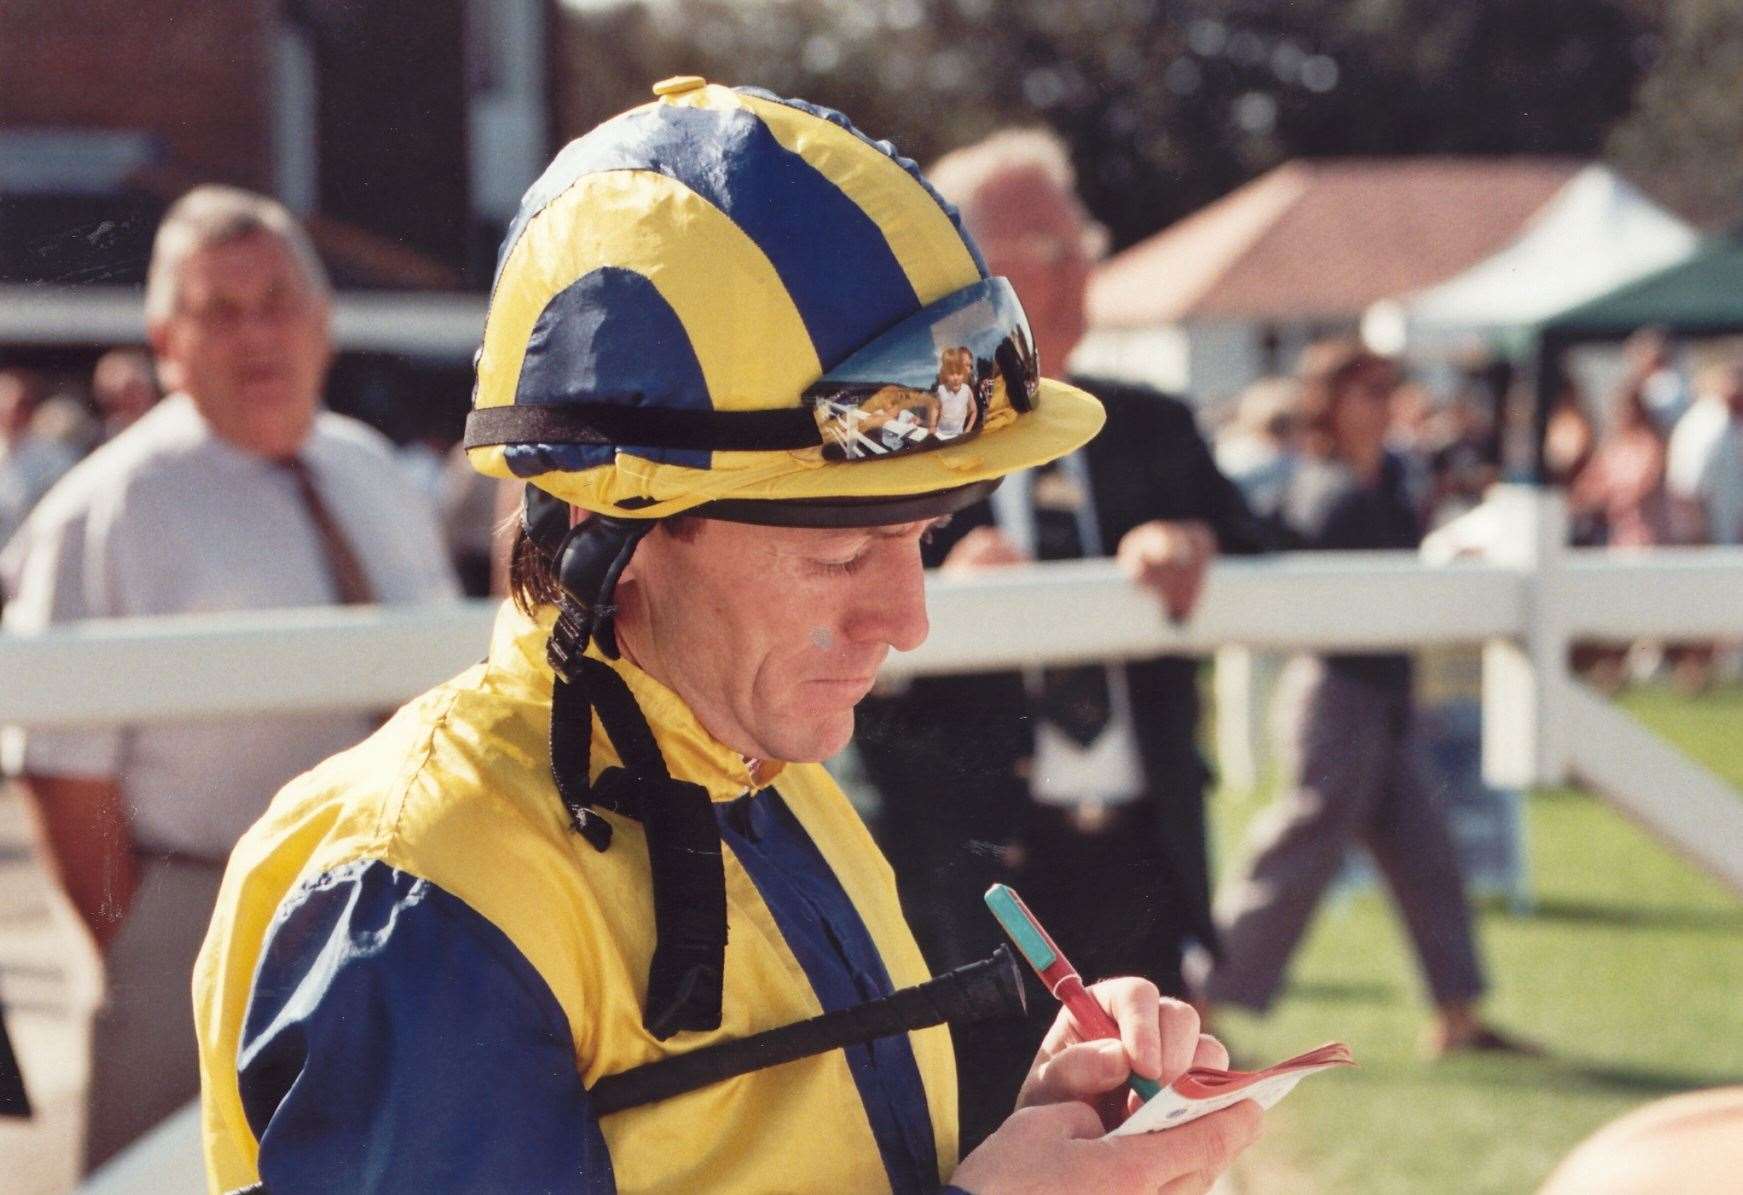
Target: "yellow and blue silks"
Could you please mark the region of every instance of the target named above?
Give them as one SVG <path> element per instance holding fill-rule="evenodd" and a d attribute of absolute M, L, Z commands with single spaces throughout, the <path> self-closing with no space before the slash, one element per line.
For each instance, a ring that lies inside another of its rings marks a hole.
<path fill-rule="evenodd" d="M 586 1091 L 601 1076 L 878 997 L 927 977 L 900 911 L 890 870 L 854 812 L 820 765 L 789 765 L 754 792 L 744 759 L 708 736 L 672 692 L 628 663 L 614 661 L 647 717 L 673 775 L 708 788 L 723 832 L 729 930 L 721 1028 L 657 1041 L 641 1024 L 646 978 L 654 945 L 648 861 L 639 824 L 610 812 L 614 845 L 600 853 L 573 832 L 549 775 L 547 733 L 552 676 L 542 651 L 549 627 L 505 605 L 488 661 L 406 707 L 373 737 L 289 785 L 235 850 L 195 977 L 207 1165 L 215 1191 L 265 1181 L 269 1190 L 934 1191 L 956 1165 L 955 1081 L 948 1030 L 935 1028 L 748 1074 L 672 1099 L 594 1119 Z M 594 774 L 618 760 L 596 725 Z"/>

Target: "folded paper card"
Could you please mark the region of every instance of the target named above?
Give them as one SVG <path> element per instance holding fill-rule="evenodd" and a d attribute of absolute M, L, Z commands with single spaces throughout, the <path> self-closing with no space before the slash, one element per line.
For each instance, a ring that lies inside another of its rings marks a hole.
<path fill-rule="evenodd" d="M 1301 1079 L 1325 1069 L 1354 1064 L 1348 1047 L 1341 1043 L 1330 1043 L 1259 1071 L 1245 1072 L 1195 1066 L 1145 1103 L 1110 1135 L 1126 1135 L 1171 1129 L 1238 1102 L 1251 1099 L 1268 1109 L 1288 1094 Z"/>

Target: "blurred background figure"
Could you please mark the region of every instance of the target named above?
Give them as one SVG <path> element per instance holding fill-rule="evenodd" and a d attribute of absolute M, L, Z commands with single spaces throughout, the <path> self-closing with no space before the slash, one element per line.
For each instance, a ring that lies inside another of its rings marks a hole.
<path fill-rule="evenodd" d="M 205 186 L 171 207 L 155 238 L 145 297 L 146 321 L 159 372 L 173 392 L 84 461 L 48 494 L 0 559 L 8 631 L 29 632 L 82 619 L 296 606 L 444 600 L 456 592 L 432 510 L 404 479 L 384 438 L 364 425 L 321 409 L 321 389 L 330 357 L 328 288 L 302 229 L 278 203 L 239 190 Z M 10 744 L 61 883 L 105 954 L 107 1003 L 94 1024 L 86 1164 L 93 1167 L 190 1099 L 198 1090 L 196 1045 L 188 1011 L 191 971 L 230 848 L 284 781 L 368 734 L 371 715 L 340 712 L 306 716 L 240 717 L 89 730 L 25 731 Z"/>
<path fill-rule="evenodd" d="M 62 390 L 52 394 L 40 404 L 32 419 L 29 431 L 33 438 L 64 447 L 71 462 L 76 463 L 98 445 L 103 435 L 101 426 L 80 394 L 70 390 Z"/>
<path fill-rule="evenodd" d="M 1602 528 L 1602 544 L 1613 547 L 1648 547 L 1667 542 L 1670 532 L 1668 499 L 1665 489 L 1666 438 L 1638 386 L 1627 385 L 1614 394 L 1607 426 L 1599 437 L 1590 459 L 1574 478 L 1567 493 L 1570 515 L 1594 517 Z"/>
<path fill-rule="evenodd" d="M 1403 463 L 1412 498 L 1422 516 L 1425 529 L 1433 529 L 1476 506 L 1497 476 L 1498 446 L 1495 442 L 1493 404 L 1489 396 L 1468 388 L 1439 394 L 1422 383 L 1407 381 L 1398 386 L 1391 403 L 1386 449 Z"/>
<path fill-rule="evenodd" d="M 1563 488 L 1568 487 L 1587 465 L 1596 449 L 1597 431 L 1577 389 L 1570 384 L 1556 398 L 1547 417 L 1543 450 L 1547 484 Z M 1582 538 L 1576 530 L 1574 543 L 1585 546 L 1602 538 L 1597 532 Z"/>
<path fill-rule="evenodd" d="M 443 486 L 443 474 L 450 445 L 442 442 L 441 438 L 426 431 L 400 443 L 396 450 L 396 459 L 412 485 L 432 506 L 439 502 Z"/>
<path fill-rule="evenodd" d="M 440 480 L 438 502 L 441 522 L 453 563 L 464 593 L 475 598 L 507 592 L 503 587 L 493 587 L 498 557 L 503 558 L 506 569 L 506 547 L 513 536 L 498 534 L 499 528 L 512 527 L 517 519 L 522 483 L 501 481 L 486 477 L 471 466 L 462 447 L 456 446 L 445 459 Z"/>
<path fill-rule="evenodd" d="M 1430 470 L 1433 480 L 1427 526 L 1433 529 L 1477 506 L 1499 475 L 1500 449 L 1493 397 L 1479 390 L 1467 387 L 1459 389 L 1441 406 L 1430 443 Z"/>
<path fill-rule="evenodd" d="M 1425 522 L 1434 505 L 1435 489 L 1434 456 L 1446 422 L 1437 408 L 1436 397 L 1426 386 L 1406 378 L 1401 379 L 1393 391 L 1388 405 L 1385 450 L 1403 470 L 1404 484 L 1412 506 L 1422 515 Z"/>
<path fill-rule="evenodd" d="M 1696 400 L 1671 434 L 1667 455 L 1666 478 L 1678 542 L 1743 545 L 1743 362 L 1734 361 L 1711 367 L 1702 374 Z"/>
<path fill-rule="evenodd" d="M 1700 377 L 1694 403 L 1677 424 L 1670 437 L 1666 454 L 1666 483 L 1671 541 L 1683 545 L 1743 545 L 1743 363 L 1733 361 L 1709 367 Z M 1706 690 L 1712 679 L 1715 644 L 1677 643 L 1665 649 L 1673 683 L 1681 692 L 1692 694 Z"/>
<path fill-rule="evenodd" d="M 1004 674 L 923 678 L 895 697 L 861 705 L 858 752 L 880 797 L 879 836 L 899 875 L 910 920 L 934 970 L 986 956 L 1000 937 L 979 899 L 989 881 L 1010 878 L 1088 976 L 1143 974 L 1168 993 L 1183 994 L 1181 955 L 1192 941 L 1214 949 L 1203 809 L 1208 771 L 1197 752 L 1197 663 L 1187 658 L 1157 659 Z M 1190 616 L 1206 570 L 1217 551 L 1252 552 L 1270 546 L 1272 532 L 1249 512 L 1236 487 L 1219 473 L 1187 405 L 1144 387 L 1073 376 L 1108 408 L 1107 426 L 1083 451 L 1051 466 L 1009 478 L 989 502 L 958 514 L 928 548 L 928 562 L 960 576 L 1019 561 L 1113 557 L 1158 595 L 1172 619 Z M 1041 359 L 1062 368 L 1084 332 L 1084 283 L 1103 239 L 1076 195 L 1074 172 L 1062 142 L 1049 132 L 1006 131 L 942 158 L 926 173 L 941 193 L 958 207 L 992 274 L 1008 277 L 1025 306 Z M 1031 1022 L 1016 1038 L 1002 1027 L 972 1027 L 957 1036 L 965 1149 L 998 1123 L 1051 1013 L 1038 999 Z"/>
<path fill-rule="evenodd" d="M 149 355 L 136 349 L 114 349 L 100 357 L 92 373 L 92 396 L 102 419 L 104 439 L 112 438 L 140 418 L 158 401 L 159 395 L 154 369 Z"/>
<path fill-rule="evenodd" d="M 1485 986 L 1459 866 L 1445 811 L 1425 783 L 1416 743 L 1411 660 L 1404 654 L 1343 654 L 1292 660 L 1280 683 L 1277 716 L 1283 774 L 1281 796 L 1253 826 L 1245 869 L 1219 891 L 1216 914 L 1224 951 L 1203 982 L 1206 1001 L 1266 1011 L 1280 989 L 1289 960 L 1353 842 L 1363 843 L 1388 884 L 1421 965 L 1436 1013 L 1428 1044 L 1431 1053 L 1519 1047 L 1480 1020 L 1475 1005 Z M 1303 460 L 1293 472 L 1280 513 L 1306 550 L 1411 549 L 1420 541 L 1420 520 L 1407 491 L 1403 463 L 1385 448 L 1397 375 L 1392 363 L 1353 342 L 1331 341 L 1309 347 L 1300 365 Z"/>
<path fill-rule="evenodd" d="M 1537 1195 L 1724 1195 L 1737 1190 L 1743 1171 L 1743 1087 L 1730 1087 L 1680 1094 L 1653 1102 L 1604 1126 L 1577 1146 L 1552 1173 Z"/>
<path fill-rule="evenodd" d="M 1637 398 L 1661 434 L 1667 436 L 1690 407 L 1693 397 L 1686 376 L 1676 360 L 1675 347 L 1668 331 L 1661 327 L 1649 326 L 1636 330 L 1623 345 L 1624 381 L 1621 389 Z"/>
<path fill-rule="evenodd" d="M 1666 437 L 1648 404 L 1645 387 L 1631 380 L 1614 393 L 1607 424 L 1584 467 L 1573 478 L 1567 492 L 1569 517 L 1578 543 L 1637 550 L 1671 542 L 1671 509 L 1666 487 Z M 1615 692 L 1627 678 L 1630 644 L 1582 643 L 1573 650 L 1573 666 L 1602 691 Z"/>
<path fill-rule="evenodd" d="M 1238 487 L 1252 511 L 1268 515 L 1276 513 L 1293 466 L 1299 422 L 1299 383 L 1290 377 L 1268 377 L 1249 385 L 1236 399 L 1234 416 L 1216 435 L 1214 456 L 1218 468 Z"/>
<path fill-rule="evenodd" d="M 42 405 L 42 382 L 33 372 L 17 369 L 0 370 L 0 548 L 4 547 L 50 487 L 79 460 L 75 449 L 48 436 L 34 423 Z"/>

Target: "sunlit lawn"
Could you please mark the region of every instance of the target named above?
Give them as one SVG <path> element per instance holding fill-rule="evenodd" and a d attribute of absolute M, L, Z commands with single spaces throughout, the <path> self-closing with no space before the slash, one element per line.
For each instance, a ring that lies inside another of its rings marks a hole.
<path fill-rule="evenodd" d="M 1240 1057 L 1259 1064 L 1335 1038 L 1350 1043 L 1361 1067 L 1312 1078 L 1272 1114 L 1268 1135 L 1236 1176 L 1242 1190 L 1258 1192 L 1531 1192 L 1570 1146 L 1619 1113 L 1665 1093 L 1743 1081 L 1743 901 L 1688 867 L 1597 800 L 1568 790 L 1538 793 L 1527 803 L 1527 836 L 1535 909 L 1525 916 L 1490 907 L 1481 916 L 1482 943 L 1494 986 L 1489 1008 L 1499 1025 L 1548 1047 L 1548 1058 L 1480 1057 L 1433 1065 L 1419 1060 L 1418 1039 L 1426 1017 L 1414 964 L 1386 901 L 1370 889 L 1328 903 L 1297 958 L 1287 994 L 1267 1019 L 1229 1013 L 1219 1027 Z M 1743 691 L 1733 688 L 1691 702 L 1657 689 L 1635 690 L 1623 702 L 1650 726 L 1739 785 L 1743 785 Z M 1225 870 L 1240 847 L 1239 829 L 1265 798 L 1230 795 L 1217 802 L 1218 840 Z"/>

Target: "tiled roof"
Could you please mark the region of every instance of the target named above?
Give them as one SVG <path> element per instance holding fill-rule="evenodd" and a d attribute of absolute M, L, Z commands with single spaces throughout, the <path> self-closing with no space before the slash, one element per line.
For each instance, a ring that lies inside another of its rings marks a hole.
<path fill-rule="evenodd" d="M 1301 160 L 1285 164 L 1106 261 L 1092 274 L 1087 297 L 1091 326 L 1134 327 L 1198 318 L 1341 320 L 1356 318 L 1371 302 L 1440 282 L 1504 248 L 1582 165 L 1558 158 L 1430 158 Z"/>

